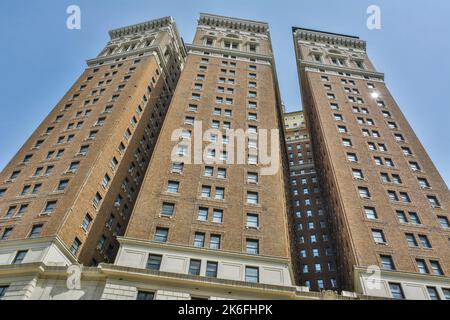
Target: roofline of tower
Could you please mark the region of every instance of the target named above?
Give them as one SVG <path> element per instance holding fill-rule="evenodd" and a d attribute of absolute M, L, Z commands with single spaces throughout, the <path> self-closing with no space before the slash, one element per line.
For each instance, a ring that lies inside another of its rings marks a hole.
<path fill-rule="evenodd" d="M 341 45 L 349 47 L 353 47 L 357 49 L 361 49 L 365 50 L 367 46 L 367 42 L 363 40 L 356 36 L 342 34 L 323 31 L 311 29 L 296 27 L 292 27 L 292 31 L 295 36 L 299 32 L 301 37 L 305 40 L 309 40 L 331 44 Z"/>
<path fill-rule="evenodd" d="M 175 20 L 170 16 L 160 18 L 151 20 L 136 24 L 115 29 L 108 32 L 112 40 L 113 39 L 126 35 L 132 34 L 138 32 L 142 32 L 147 30 L 151 30 L 156 28 L 168 26 L 172 24 L 175 24 Z"/>
<path fill-rule="evenodd" d="M 212 14 L 204 13 L 200 13 L 199 24 L 204 24 L 208 25 L 221 26 L 234 29 L 247 31 L 252 32 L 267 33 L 269 30 L 269 24 L 265 22 L 258 21 L 246 19 L 238 18 L 223 16 Z"/>

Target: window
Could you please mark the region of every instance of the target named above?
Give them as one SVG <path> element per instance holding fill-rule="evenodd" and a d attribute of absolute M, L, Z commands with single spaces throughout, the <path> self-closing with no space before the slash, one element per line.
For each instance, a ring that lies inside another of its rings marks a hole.
<path fill-rule="evenodd" d="M 259 203 L 259 194 L 255 192 L 247 192 L 247 203 L 249 204 L 258 205 Z"/>
<path fill-rule="evenodd" d="M 27 250 L 25 251 L 18 251 L 16 254 L 16 255 L 13 260 L 12 264 L 22 264 L 28 252 Z"/>
<path fill-rule="evenodd" d="M 344 147 L 352 147 L 353 145 L 352 146 L 352 141 L 349 139 L 342 139 L 342 143 Z"/>
<path fill-rule="evenodd" d="M 155 296 L 155 294 L 151 292 L 138 291 L 137 300 L 140 301 L 145 301 L 154 300 Z"/>
<path fill-rule="evenodd" d="M 385 245 L 386 243 L 386 239 L 382 230 L 373 229 L 372 231 L 372 235 L 375 243 L 377 244 L 381 244 Z"/>
<path fill-rule="evenodd" d="M 16 218 L 22 217 L 27 211 L 29 206 L 28 204 L 23 204 L 25 205 L 21 205 L 16 215 Z"/>
<path fill-rule="evenodd" d="M 163 256 L 158 255 L 154 255 L 150 254 L 148 259 L 147 262 L 146 268 L 150 270 L 159 271 L 161 267 L 162 257 Z"/>
<path fill-rule="evenodd" d="M 439 208 L 441 207 L 439 202 L 437 198 L 438 197 L 432 196 L 427 196 L 428 200 L 430 204 L 433 208 Z"/>
<path fill-rule="evenodd" d="M 414 235 L 409 233 L 407 233 L 406 235 L 405 233 L 406 240 L 408 244 L 409 247 L 414 248 L 418 247 L 418 244 Z"/>
<path fill-rule="evenodd" d="M 445 299 L 446 300 L 450 300 L 450 289 L 442 289 Z"/>
<path fill-rule="evenodd" d="M 427 287 L 427 290 L 431 300 L 441 300 L 438 292 L 436 288 L 434 287 Z"/>
<path fill-rule="evenodd" d="M 364 187 L 359 187 L 358 189 L 360 197 L 364 199 L 369 199 L 371 196 L 368 188 Z"/>
<path fill-rule="evenodd" d="M 439 216 L 438 219 L 440 226 L 444 229 L 450 229 L 450 223 L 448 218 L 444 216 Z"/>
<path fill-rule="evenodd" d="M 192 260 L 190 261 L 189 270 L 189 275 L 198 276 L 200 275 L 201 265 L 201 261 L 199 260 Z"/>
<path fill-rule="evenodd" d="M 208 210 L 209 212 L 208 208 L 199 208 L 198 213 L 198 219 L 199 221 L 203 221 L 204 222 L 208 220 Z"/>
<path fill-rule="evenodd" d="M 169 230 L 166 228 L 156 228 L 156 230 L 154 239 L 157 243 L 158 242 L 164 243 L 168 241 L 168 234 Z"/>
<path fill-rule="evenodd" d="M 0 189 L 0 199 L 3 198 L 7 190 L 8 189 Z"/>
<path fill-rule="evenodd" d="M 76 173 L 79 167 L 80 162 L 76 161 L 78 162 L 72 162 L 69 167 L 68 172 L 71 173 Z"/>
<path fill-rule="evenodd" d="M 347 160 L 351 162 L 358 162 L 358 159 L 356 154 L 352 153 L 348 153 L 347 156 Z"/>
<path fill-rule="evenodd" d="M 211 235 L 210 244 L 210 249 L 216 250 L 220 250 L 221 246 L 221 236 L 219 235 Z"/>
<path fill-rule="evenodd" d="M 180 183 L 176 181 L 169 181 L 168 184 L 167 188 L 167 192 L 172 193 L 179 193 L 179 191 Z"/>
<path fill-rule="evenodd" d="M 427 236 L 425 235 L 419 235 L 419 240 L 423 248 L 431 249 L 432 247 L 432 246 Z"/>
<path fill-rule="evenodd" d="M 194 243 L 194 247 L 200 248 L 204 248 L 205 242 L 205 234 L 203 233 L 195 233 Z"/>
<path fill-rule="evenodd" d="M 420 225 L 421 223 L 421 222 L 417 213 L 411 212 L 409 214 L 411 223 L 415 225 Z"/>
<path fill-rule="evenodd" d="M 76 237 L 72 244 L 70 249 L 71 253 L 75 256 L 77 255 L 80 248 L 82 244 L 80 240 L 77 238 Z"/>
<path fill-rule="evenodd" d="M 395 299 L 401 300 L 405 299 L 404 293 L 402 288 L 400 284 L 394 283 L 389 283 L 389 285 L 392 297 Z"/>
<path fill-rule="evenodd" d="M 223 210 L 215 209 L 213 211 L 213 223 L 223 223 Z"/>
<path fill-rule="evenodd" d="M 429 271 L 427 266 L 425 260 L 420 259 L 416 259 L 416 263 L 419 271 L 421 274 L 429 274 Z"/>
<path fill-rule="evenodd" d="M 217 278 L 218 272 L 218 263 L 216 262 L 212 262 L 208 261 L 207 263 L 206 272 L 206 277 L 215 278 Z"/>
<path fill-rule="evenodd" d="M 245 272 L 245 281 L 251 283 L 259 283 L 259 268 L 255 267 L 246 267 Z"/>
<path fill-rule="evenodd" d="M 364 209 L 366 217 L 371 220 L 377 220 L 378 218 L 377 213 L 375 208 L 371 207 L 365 207 Z"/>
<path fill-rule="evenodd" d="M 395 202 L 399 201 L 399 199 L 396 192 L 394 191 L 388 191 L 388 194 L 389 200 Z"/>
<path fill-rule="evenodd" d="M 210 198 L 211 196 L 211 187 L 209 186 L 202 186 L 202 191 L 201 196 L 204 198 Z"/>
<path fill-rule="evenodd" d="M 13 228 L 5 228 L 5 229 L 0 239 L 1 241 L 8 240 L 8 239 L 11 234 L 13 230 Z"/>
<path fill-rule="evenodd" d="M 172 203 L 163 203 L 161 211 L 161 215 L 167 217 L 172 217 L 174 213 L 175 207 L 176 206 Z"/>
<path fill-rule="evenodd" d="M 173 163 L 172 164 L 172 170 L 171 168 L 172 173 L 176 173 L 179 174 L 183 173 L 184 167 L 184 163 L 180 162 L 175 162 Z"/>
<path fill-rule="evenodd" d="M 247 228 L 259 229 L 259 216 L 256 214 L 247 214 Z"/>
<path fill-rule="evenodd" d="M 97 208 L 99 207 L 101 203 L 103 198 L 102 197 L 98 192 L 97 192 L 93 200 L 93 205 L 96 209 Z"/>
<path fill-rule="evenodd" d="M 219 168 L 218 171 L 218 175 L 216 176 L 220 179 L 226 179 L 227 177 L 227 170 L 223 168 Z"/>
<path fill-rule="evenodd" d="M 385 270 L 395 271 L 396 269 L 393 260 L 391 256 L 383 255 L 380 256 L 382 268 Z"/>
<path fill-rule="evenodd" d="M 224 200 L 225 196 L 225 189 L 220 187 L 216 187 L 216 192 L 215 199 L 218 200 Z"/>
<path fill-rule="evenodd" d="M 430 261 L 430 264 L 434 275 L 443 276 L 444 274 L 439 262 L 437 261 Z"/>
<path fill-rule="evenodd" d="M 7 291 L 9 287 L 10 286 L 0 286 L 0 299 L 5 296 Z"/>
<path fill-rule="evenodd" d="M 401 198 L 402 202 L 407 203 L 411 203 L 410 197 L 409 197 L 408 193 L 404 192 L 400 192 L 399 195 L 400 193 L 400 200 Z"/>
<path fill-rule="evenodd" d="M 63 180 L 59 182 L 57 190 L 60 191 L 64 191 L 67 187 L 69 183 L 69 180 Z"/>
<path fill-rule="evenodd" d="M 89 147 L 90 146 L 87 145 L 83 146 L 80 148 L 79 155 L 84 156 L 86 156 L 88 152 L 89 148 Z"/>
<path fill-rule="evenodd" d="M 352 171 L 353 173 L 353 177 L 358 180 L 364 180 L 364 176 L 362 170 L 357 169 L 353 169 Z"/>
<path fill-rule="evenodd" d="M 38 238 L 42 232 L 43 226 L 42 224 L 38 225 L 33 226 L 31 231 L 29 235 L 30 240 L 31 239 Z"/>
<path fill-rule="evenodd" d="M 50 201 L 46 204 L 43 214 L 48 215 L 52 214 L 54 211 L 56 207 L 57 201 Z"/>
<path fill-rule="evenodd" d="M 259 253 L 259 241 L 257 240 L 247 239 L 246 244 L 246 252 L 249 254 L 254 255 L 258 255 Z"/>
<path fill-rule="evenodd" d="M 15 181 L 20 174 L 22 172 L 19 170 L 15 171 L 12 172 L 14 173 L 12 173 L 9 180 L 13 182 Z"/>

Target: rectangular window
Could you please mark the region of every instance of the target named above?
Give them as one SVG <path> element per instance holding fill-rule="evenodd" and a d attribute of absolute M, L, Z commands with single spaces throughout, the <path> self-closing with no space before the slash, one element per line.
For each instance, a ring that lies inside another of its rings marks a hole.
<path fill-rule="evenodd" d="M 441 299 L 437 290 L 435 287 L 427 287 L 427 290 L 431 300 L 441 300 Z"/>
<path fill-rule="evenodd" d="M 30 239 L 38 238 L 42 232 L 43 226 L 42 224 L 38 225 L 33 226 L 29 236 Z"/>
<path fill-rule="evenodd" d="M 377 213 L 375 209 L 376 208 L 370 207 L 365 207 L 364 210 L 367 218 L 371 220 L 377 220 L 378 218 Z"/>
<path fill-rule="evenodd" d="M 150 270 L 159 271 L 161 267 L 162 257 L 163 256 L 158 255 L 154 255 L 150 254 L 148 259 L 146 268 Z"/>
<path fill-rule="evenodd" d="M 82 244 L 80 240 L 77 238 L 76 237 L 72 244 L 70 249 L 71 253 L 75 256 L 77 256 L 79 250 Z"/>
<path fill-rule="evenodd" d="M 154 240 L 157 242 L 159 242 L 164 243 L 168 241 L 168 235 L 169 229 L 165 228 L 157 228 L 155 234 Z"/>
<path fill-rule="evenodd" d="M 154 300 L 155 298 L 155 294 L 152 292 L 150 292 L 138 291 L 137 300 L 140 301 L 147 301 Z"/>
<path fill-rule="evenodd" d="M 259 228 L 259 215 L 255 214 L 247 214 L 247 226 L 248 228 L 257 229 Z"/>
<path fill-rule="evenodd" d="M 393 260 L 391 256 L 383 255 L 380 256 L 382 268 L 385 270 L 395 271 L 396 269 Z"/>
<path fill-rule="evenodd" d="M 192 260 L 190 261 L 189 270 L 189 275 L 199 276 L 200 275 L 201 265 L 201 261 L 199 260 Z"/>
<path fill-rule="evenodd" d="M 172 203 L 163 203 L 161 211 L 161 215 L 167 217 L 172 217 L 174 213 L 175 207 L 176 206 Z"/>
<path fill-rule="evenodd" d="M 247 203 L 249 204 L 258 205 L 259 203 L 259 194 L 255 192 L 247 192 Z"/>
<path fill-rule="evenodd" d="M 46 204 L 43 214 L 48 215 L 52 214 L 54 211 L 56 207 L 57 201 L 50 201 Z"/>
<path fill-rule="evenodd" d="M 247 254 L 256 255 L 260 254 L 259 253 L 259 241 L 257 240 L 247 239 L 246 244 L 246 250 Z"/>
<path fill-rule="evenodd" d="M 221 236 L 219 235 L 211 235 L 210 244 L 210 249 L 216 250 L 220 250 L 221 246 Z"/>
<path fill-rule="evenodd" d="M 245 272 L 245 281 L 251 283 L 259 283 L 259 268 L 255 267 L 246 267 Z"/>
<path fill-rule="evenodd" d="M 215 209 L 213 211 L 213 223 L 217 223 L 219 224 L 223 223 L 223 210 Z"/>
<path fill-rule="evenodd" d="M 421 274 L 429 274 L 429 271 L 427 266 L 425 260 L 421 259 L 416 259 L 417 268 Z"/>
<path fill-rule="evenodd" d="M 180 183 L 176 181 L 169 181 L 168 183 L 167 192 L 172 193 L 179 193 L 179 191 Z"/>
<path fill-rule="evenodd" d="M 208 208 L 199 208 L 198 215 L 198 220 L 201 221 L 206 222 L 208 219 L 208 212 L 209 212 Z"/>
<path fill-rule="evenodd" d="M 8 240 L 8 239 L 11 234 L 13 230 L 13 228 L 6 228 L 3 233 L 0 239 L 1 241 Z"/>
<path fill-rule="evenodd" d="M 405 299 L 404 293 L 402 288 L 400 284 L 394 283 L 389 283 L 389 285 L 392 297 L 395 299 L 401 300 Z"/>
<path fill-rule="evenodd" d="M 23 250 L 25 251 L 18 251 L 16 254 L 16 255 L 13 260 L 12 264 L 22 264 L 28 252 L 28 250 Z"/>
<path fill-rule="evenodd" d="M 217 278 L 218 272 L 218 263 L 216 262 L 212 262 L 208 261 L 207 264 L 206 273 L 206 277 L 215 278 Z"/>
<path fill-rule="evenodd" d="M 200 248 L 204 248 L 205 242 L 205 234 L 203 233 L 197 233 L 195 234 L 194 243 L 194 247 Z"/>

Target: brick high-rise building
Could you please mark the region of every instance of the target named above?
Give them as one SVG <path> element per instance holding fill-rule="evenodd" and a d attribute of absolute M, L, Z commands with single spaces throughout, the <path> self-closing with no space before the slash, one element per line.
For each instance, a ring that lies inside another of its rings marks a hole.
<path fill-rule="evenodd" d="M 334 244 L 331 238 L 331 233 L 329 221 L 329 212 L 325 207 L 320 185 L 318 181 L 310 135 L 303 112 L 293 112 L 284 114 L 285 135 L 290 172 L 289 184 L 292 200 L 292 214 L 295 220 L 294 228 L 296 236 L 295 254 L 292 258 L 297 260 L 297 277 L 301 286 L 309 287 L 312 291 L 331 290 L 338 290 Z"/>
<path fill-rule="evenodd" d="M 148 266 L 161 271 L 260 284 L 289 286 L 293 284 L 294 274 L 291 267 L 288 216 L 285 195 L 285 166 L 282 162 L 282 135 L 275 136 L 268 154 L 275 155 L 273 172 L 264 172 L 260 157 L 254 151 L 261 147 L 262 139 L 257 140 L 257 134 L 265 130 L 281 131 L 283 119 L 269 31 L 267 23 L 211 15 L 202 13 L 193 43 L 189 47 L 189 56 L 176 91 L 140 193 L 125 237 L 120 239 L 121 245 L 116 265 L 140 268 Z M 238 141 L 242 136 L 230 130 L 249 131 L 249 136 L 244 138 L 242 150 L 238 146 Z M 235 144 L 231 151 L 209 146 L 215 142 L 226 147 Z M 202 149 L 199 156 L 191 153 L 199 144 Z M 244 163 L 238 163 L 237 156 L 242 156 Z M 180 160 L 174 160 L 174 155 L 180 156 Z"/>
<path fill-rule="evenodd" d="M 78 262 L 87 265 L 114 260 L 118 247 L 116 237 L 123 235 L 143 179 L 157 138 L 186 58 L 186 52 L 173 20 L 168 17 L 111 31 L 111 40 L 97 58 L 88 61 L 88 67 L 81 76 L 0 174 L 0 264 L 45 262 L 61 264 Z"/>
<path fill-rule="evenodd" d="M 333 228 L 333 236 L 337 251 L 339 281 L 344 289 L 375 296 L 414 299 L 442 299 L 450 297 L 450 227 L 449 223 L 450 197 L 448 188 L 386 86 L 383 74 L 376 71 L 366 52 L 366 42 L 356 37 L 298 28 L 293 29 L 305 115 L 310 130 L 320 184 L 324 190 L 324 199 L 329 210 Z"/>

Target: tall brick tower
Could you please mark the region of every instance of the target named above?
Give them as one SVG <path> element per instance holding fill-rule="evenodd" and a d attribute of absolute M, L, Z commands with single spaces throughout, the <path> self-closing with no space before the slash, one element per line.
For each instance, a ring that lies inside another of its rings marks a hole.
<path fill-rule="evenodd" d="M 293 29 L 304 108 L 311 134 L 320 183 L 323 188 L 333 227 L 333 237 L 337 247 L 338 271 L 343 288 L 374 296 L 414 299 L 443 299 L 450 296 L 450 227 L 449 223 L 450 197 L 448 188 L 386 86 L 383 74 L 376 71 L 366 52 L 366 42 L 356 37 L 299 28 Z"/>
<path fill-rule="evenodd" d="M 33 262 L 64 264 L 78 262 L 87 265 L 114 260 L 118 247 L 116 237 L 123 235 L 144 176 L 157 138 L 186 58 L 186 52 L 173 20 L 168 17 L 110 31 L 111 40 L 97 58 L 88 61 L 88 66 L 85 71 L 10 162 L 0 175 L 0 264 L 35 263 Z"/>
<path fill-rule="evenodd" d="M 255 151 L 263 142 L 259 133 L 265 130 L 281 131 L 283 119 L 269 31 L 266 23 L 205 14 L 201 14 L 193 45 L 189 46 L 189 56 L 176 91 L 134 210 L 125 237 L 120 239 L 121 247 L 115 265 L 139 268 L 149 267 L 158 271 L 257 284 L 285 286 L 293 285 L 293 273 L 291 268 L 288 217 L 285 196 L 285 165 L 282 160 L 282 133 L 275 137 L 270 131 L 267 140 L 274 136 L 269 153 L 276 158 L 271 164 L 275 169 L 270 171 Z M 239 134 L 231 135 L 231 130 L 240 130 L 249 132 L 242 149 L 238 148 Z M 236 145 L 235 154 L 210 145 L 217 140 L 221 146 Z M 199 144 L 204 154 L 190 154 Z M 243 157 L 244 163 L 237 162 L 239 155 Z M 182 158 L 174 161 L 174 155 Z"/>

